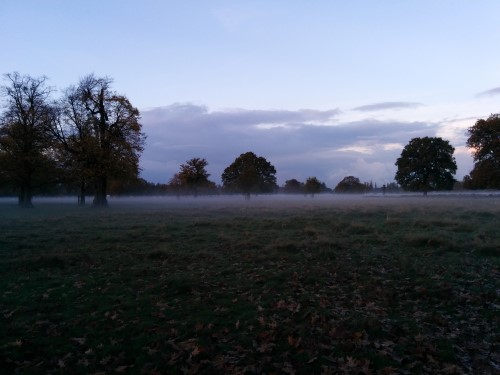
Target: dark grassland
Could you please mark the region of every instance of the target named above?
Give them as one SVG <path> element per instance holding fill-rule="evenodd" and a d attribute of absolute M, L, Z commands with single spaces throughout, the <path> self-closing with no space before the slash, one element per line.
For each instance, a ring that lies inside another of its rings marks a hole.
<path fill-rule="evenodd" d="M 72 204 L 35 202 L 36 209 L 22 210 L 10 203 L 0 204 L 0 365 L 2 373 L 93 374 L 135 373 L 140 374 L 187 373 L 389 374 L 394 373 L 500 373 L 500 232 L 499 227 L 500 199 L 491 197 L 365 198 L 344 200 L 330 196 L 293 201 L 259 198 L 246 202 L 240 197 L 218 202 L 214 199 L 145 201 L 141 203 L 112 202 L 108 209 L 79 208 Z"/>

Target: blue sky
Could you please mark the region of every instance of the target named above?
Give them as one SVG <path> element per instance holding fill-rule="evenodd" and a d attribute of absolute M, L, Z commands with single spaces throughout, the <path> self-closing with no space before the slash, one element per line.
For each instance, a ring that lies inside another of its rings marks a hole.
<path fill-rule="evenodd" d="M 478 119 L 500 111 L 500 2 L 496 0 L 318 1 L 223 1 L 31 0 L 5 0 L 0 2 L 0 73 L 18 72 L 35 76 L 46 75 L 51 85 L 63 89 L 88 73 L 113 77 L 115 91 L 127 96 L 141 112 L 144 130 L 148 136 L 146 148 L 141 159 L 142 177 L 155 182 L 167 182 L 183 162 L 193 157 L 207 158 L 212 179 L 218 183 L 222 172 L 241 152 L 252 151 L 267 158 L 276 168 L 279 184 L 292 177 L 301 180 L 314 175 L 332 187 L 347 174 L 380 184 L 393 181 L 396 160 L 405 144 L 415 136 L 442 136 L 456 147 L 459 180 L 472 169 L 472 160 L 465 146 L 465 130 Z"/>

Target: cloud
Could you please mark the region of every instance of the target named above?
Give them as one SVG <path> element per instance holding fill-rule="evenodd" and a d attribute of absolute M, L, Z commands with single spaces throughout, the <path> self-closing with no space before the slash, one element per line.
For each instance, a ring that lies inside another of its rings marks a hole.
<path fill-rule="evenodd" d="M 208 125 L 220 127 L 230 126 L 245 127 L 254 127 L 259 125 L 272 124 L 283 124 L 292 125 L 295 123 L 328 123 L 336 116 L 340 114 L 340 109 L 333 109 L 324 111 L 305 109 L 296 111 L 282 110 L 258 110 L 230 109 L 223 111 L 219 111 L 209 112 L 207 107 L 188 103 L 176 103 L 169 106 L 155 108 L 144 112 L 142 116 L 143 121 L 150 123 L 168 123 L 173 122 L 187 126 L 193 126 Z"/>
<path fill-rule="evenodd" d="M 493 96 L 500 95 L 500 87 L 496 87 L 479 93 L 475 95 L 475 96 L 479 98 L 482 97 L 489 97 Z"/>
<path fill-rule="evenodd" d="M 355 175 L 363 181 L 372 180 L 381 184 L 394 179 L 393 165 L 405 144 L 413 137 L 435 136 L 439 129 L 439 123 L 392 121 L 384 121 L 373 119 L 364 119 L 357 121 L 342 121 L 340 110 L 256 110 L 236 109 L 211 111 L 205 106 L 189 103 L 183 103 L 142 111 L 142 122 L 148 138 L 146 147 L 141 159 L 143 178 L 155 182 L 167 182 L 179 169 L 180 164 L 193 157 L 206 158 L 209 164 L 207 168 L 214 182 L 219 183 L 222 172 L 240 154 L 250 151 L 266 158 L 276 167 L 278 183 L 282 184 L 293 177 L 303 182 L 308 176 L 315 176 L 333 188 L 345 175 Z M 385 170 L 381 165 L 390 165 Z"/>
<path fill-rule="evenodd" d="M 375 111 L 390 110 L 394 110 L 407 109 L 416 108 L 424 105 L 420 103 L 408 102 L 383 102 L 379 103 L 376 103 L 357 107 L 352 109 L 356 111 L 367 112 Z"/>

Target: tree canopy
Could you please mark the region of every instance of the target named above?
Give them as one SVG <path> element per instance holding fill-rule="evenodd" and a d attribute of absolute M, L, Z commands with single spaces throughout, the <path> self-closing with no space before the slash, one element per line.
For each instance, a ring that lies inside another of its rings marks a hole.
<path fill-rule="evenodd" d="M 316 194 L 320 193 L 322 189 L 322 183 L 315 177 L 308 177 L 304 185 L 304 189 L 306 193 L 311 195 L 313 198 L 315 194 Z"/>
<path fill-rule="evenodd" d="M 364 193 L 367 189 L 367 185 L 360 182 L 359 178 L 352 176 L 346 176 L 340 181 L 334 189 L 335 193 L 342 193 L 357 194 Z"/>
<path fill-rule="evenodd" d="M 481 119 L 476 121 L 475 125 L 469 128 L 467 132 L 468 137 L 467 146 L 473 150 L 474 166 L 468 177 L 467 175 L 464 179 L 464 187 L 477 189 L 500 188 L 500 114 L 492 114 L 487 120 Z"/>
<path fill-rule="evenodd" d="M 251 193 L 267 193 L 272 192 L 277 188 L 275 175 L 276 173 L 274 166 L 263 157 L 258 157 L 252 152 L 246 152 L 235 159 L 233 163 L 224 170 L 221 177 L 224 188 L 230 191 L 244 193 L 248 199 Z"/>
<path fill-rule="evenodd" d="M 285 184 L 283 188 L 283 191 L 288 194 L 294 194 L 303 193 L 304 187 L 304 183 L 301 182 L 296 179 L 292 179 L 285 181 Z"/>
<path fill-rule="evenodd" d="M 216 184 L 208 180 L 209 174 L 206 169 L 208 162 L 202 158 L 192 158 L 180 166 L 180 171 L 173 176 L 168 185 L 172 188 L 179 194 L 182 192 L 190 192 L 194 195 L 197 196 L 200 190 L 213 192 L 216 188 Z"/>
<path fill-rule="evenodd" d="M 422 191 L 426 195 L 428 191 L 441 190 L 452 190 L 455 181 L 454 176 L 457 169 L 455 158 L 453 157 L 454 149 L 447 140 L 437 137 L 425 137 L 421 138 L 413 138 L 404 148 L 400 157 L 396 160 L 397 171 L 394 179 L 400 184 L 403 189 L 413 191 Z"/>

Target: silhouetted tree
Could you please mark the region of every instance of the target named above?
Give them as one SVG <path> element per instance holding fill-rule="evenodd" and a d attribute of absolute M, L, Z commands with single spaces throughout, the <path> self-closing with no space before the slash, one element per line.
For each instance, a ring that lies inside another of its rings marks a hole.
<path fill-rule="evenodd" d="M 139 170 L 139 156 L 143 149 L 145 137 L 141 130 L 141 125 L 139 121 L 139 111 L 133 107 L 127 98 L 112 91 L 110 78 L 98 78 L 93 75 L 89 75 L 81 79 L 77 86 L 68 87 L 61 103 L 63 119 L 55 131 L 62 145 L 68 161 L 67 166 L 70 171 L 69 176 L 78 179 L 81 189 L 80 196 L 84 200 L 86 181 L 91 181 L 94 186 L 94 206 L 107 206 L 108 179 L 124 179 L 137 178 Z"/>
<path fill-rule="evenodd" d="M 184 188 L 184 186 L 181 178 L 180 177 L 179 173 L 176 173 L 169 181 L 167 185 L 170 192 L 172 192 L 179 198 Z"/>
<path fill-rule="evenodd" d="M 482 119 L 477 120 L 474 126 L 470 127 L 467 132 L 468 137 L 467 146 L 473 150 L 474 165 L 473 169 L 468 176 L 464 179 L 464 187 L 475 189 L 500 188 L 500 114 L 492 114 L 486 120 Z"/>
<path fill-rule="evenodd" d="M 248 200 L 251 193 L 265 193 L 272 192 L 277 188 L 275 175 L 277 170 L 263 157 L 258 157 L 252 152 L 248 152 L 241 155 L 228 167 L 223 171 L 221 178 L 225 189 L 243 193 Z"/>
<path fill-rule="evenodd" d="M 457 167 L 454 156 L 453 158 L 454 149 L 448 142 L 439 137 L 426 137 L 422 138 L 413 138 L 405 147 L 395 164 L 398 168 L 394 179 L 400 184 L 403 189 L 413 191 L 423 191 L 425 196 L 428 191 L 441 190 L 452 190 L 455 181 L 454 177 Z"/>
<path fill-rule="evenodd" d="M 308 177 L 304 185 L 304 189 L 306 193 L 311 195 L 313 198 L 315 194 L 321 192 L 322 187 L 322 183 L 315 177 Z"/>
<path fill-rule="evenodd" d="M 56 176 L 57 165 L 54 158 L 54 144 L 51 134 L 50 129 L 57 116 L 57 112 L 50 101 L 52 89 L 46 85 L 46 77 L 35 78 L 15 72 L 4 76 L 8 83 L 0 88 L 5 104 L 5 109 L 0 118 L 0 169 L 5 181 L 17 189 L 19 206 L 32 207 L 32 196 L 35 189 L 54 180 Z"/>
<path fill-rule="evenodd" d="M 207 178 L 211 175 L 205 170 L 208 163 L 205 159 L 198 158 L 194 158 L 189 160 L 184 164 L 180 165 L 180 171 L 178 174 L 181 183 L 193 191 L 194 195 L 197 196 L 199 188 L 208 186 L 212 184 Z"/>
<path fill-rule="evenodd" d="M 78 190 L 78 201 L 79 205 L 85 205 L 85 198 L 91 184 L 94 173 L 97 155 L 97 144 L 94 134 L 93 118 L 88 113 L 85 103 L 82 99 L 82 93 L 79 87 L 75 86 L 71 86 L 64 91 L 64 95 L 59 102 L 59 120 L 52 129 L 55 136 L 58 140 L 58 155 L 65 172 L 64 176 L 66 181 L 69 185 L 77 186 Z"/>
<path fill-rule="evenodd" d="M 386 192 L 389 193 L 401 192 L 402 190 L 400 186 L 395 182 L 391 182 L 383 186 L 387 187 L 386 188 Z"/>
<path fill-rule="evenodd" d="M 285 184 L 282 190 L 286 193 L 291 194 L 296 194 L 301 193 L 303 192 L 304 184 L 301 182 L 295 179 L 291 179 L 286 181 L 285 180 Z"/>
<path fill-rule="evenodd" d="M 353 193 L 357 194 L 366 192 L 367 187 L 366 185 L 360 182 L 359 178 L 352 176 L 347 176 L 342 179 L 337 185 L 334 190 L 337 193 Z"/>

